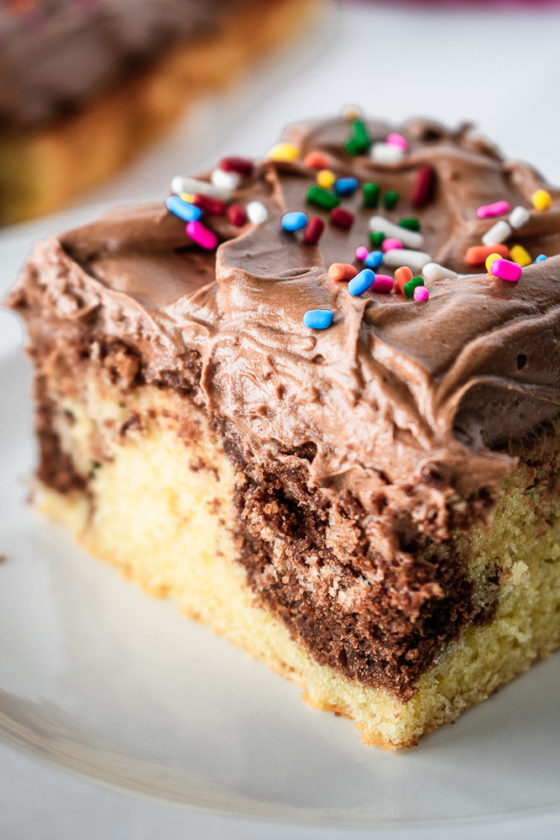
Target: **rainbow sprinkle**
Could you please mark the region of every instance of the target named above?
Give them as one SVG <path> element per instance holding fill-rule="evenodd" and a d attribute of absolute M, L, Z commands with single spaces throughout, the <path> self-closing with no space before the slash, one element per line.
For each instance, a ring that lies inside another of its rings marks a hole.
<path fill-rule="evenodd" d="M 316 208 L 317 215 L 310 215 L 302 208 L 289 209 L 280 216 L 273 203 L 257 199 L 242 203 L 243 191 L 239 191 L 244 179 L 261 177 L 253 160 L 235 155 L 223 158 L 208 180 L 178 176 L 171 182 L 171 194 L 165 200 L 166 210 L 186 224 L 185 230 L 190 239 L 202 249 L 212 251 L 220 245 L 218 236 L 205 219 L 209 217 L 224 217 L 231 230 L 278 220 L 281 231 L 292 234 L 292 242 L 307 246 L 317 246 L 323 236 L 344 238 L 368 209 L 366 241 L 358 242 L 353 250 L 355 263 L 333 262 L 328 269 L 328 278 L 336 283 L 345 283 L 349 296 L 360 297 L 367 293 L 400 295 L 401 301 L 428 302 L 435 283 L 455 281 L 461 275 L 444 265 L 434 262 L 430 254 L 421 250 L 424 241 L 421 220 L 414 212 L 394 220 L 394 210 L 400 203 L 405 213 L 408 208 L 421 209 L 430 204 L 437 190 L 437 173 L 432 165 L 411 166 L 412 187 L 406 193 L 392 187 L 390 178 L 394 165 L 410 152 L 409 139 L 397 131 L 383 137 L 372 137 L 370 129 L 357 110 L 347 115 L 349 134 L 341 149 L 349 156 L 352 170 L 352 157 L 370 155 L 359 164 L 379 173 L 379 180 L 362 180 L 344 169 L 336 149 L 307 151 L 304 155 L 296 145 L 285 142 L 274 145 L 266 155 L 266 170 L 277 167 L 308 179 L 304 202 Z M 506 241 L 538 214 L 552 207 L 552 197 L 546 189 L 537 189 L 530 198 L 532 209 L 521 205 L 510 206 L 510 202 L 500 197 L 475 209 L 477 220 L 490 220 L 490 226 L 482 232 L 476 221 L 481 243 L 468 246 L 463 258 L 465 264 L 479 270 L 484 266 L 489 276 L 511 283 L 518 282 L 525 267 L 533 262 L 530 252 L 519 242 L 507 246 Z M 302 316 L 304 326 L 313 330 L 327 330 L 334 322 L 334 311 L 327 309 L 307 309 Z M 540 253 L 533 261 L 538 264 L 548 257 Z M 431 229 L 428 223 L 425 229 L 429 236 Z M 226 238 L 240 234 L 226 233 Z M 388 269 L 392 273 L 377 273 Z"/>

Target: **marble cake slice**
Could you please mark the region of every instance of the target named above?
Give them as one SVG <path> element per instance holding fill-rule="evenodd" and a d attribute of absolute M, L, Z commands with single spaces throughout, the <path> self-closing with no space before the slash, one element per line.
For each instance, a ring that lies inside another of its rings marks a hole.
<path fill-rule="evenodd" d="M 67 523 L 87 550 L 117 566 L 153 594 L 170 596 L 184 610 L 303 687 L 310 704 L 352 717 L 366 742 L 396 748 L 416 743 L 421 735 L 453 719 L 557 647 L 560 640 L 560 499 L 559 495 L 560 317 L 560 196 L 530 166 L 505 162 L 492 145 L 462 128 L 452 131 L 429 121 L 410 121 L 396 129 L 381 122 L 341 118 L 290 129 L 270 158 L 254 164 L 231 158 L 197 185 L 202 194 L 175 204 L 197 218 L 189 227 L 162 203 L 112 212 L 94 223 L 37 243 L 8 302 L 26 321 L 35 376 L 36 426 L 40 449 L 36 499 L 46 512 Z M 328 275 L 333 262 L 365 270 L 354 254 L 360 246 L 389 278 L 410 260 L 430 297 L 422 301 L 394 289 L 351 294 L 349 285 Z M 498 278 L 479 252 L 496 222 L 502 222 L 497 258 L 523 265 L 517 283 Z M 326 330 L 305 327 L 303 317 L 316 311 L 333 313 Z M 382 247 L 393 227 L 402 230 L 403 257 Z M 305 213 L 306 229 L 287 231 L 282 226 L 286 213 Z M 508 203 L 506 214 L 479 218 L 476 211 L 498 201 Z"/>

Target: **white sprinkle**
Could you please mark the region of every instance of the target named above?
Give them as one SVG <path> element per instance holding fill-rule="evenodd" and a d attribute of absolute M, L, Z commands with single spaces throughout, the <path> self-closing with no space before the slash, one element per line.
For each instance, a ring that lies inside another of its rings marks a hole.
<path fill-rule="evenodd" d="M 482 244 L 486 246 L 502 243 L 511 235 L 512 229 L 508 222 L 504 220 L 499 220 L 486 232 L 482 238 Z"/>
<path fill-rule="evenodd" d="M 216 198 L 223 199 L 228 199 L 230 196 L 230 191 L 201 180 L 189 177 L 175 176 L 171 182 L 171 192 L 179 194 L 184 193 L 195 194 L 197 193 Z"/>
<path fill-rule="evenodd" d="M 403 266 L 408 266 L 414 272 L 421 272 L 426 264 L 431 262 L 432 258 L 429 254 L 420 251 L 403 249 L 391 249 L 384 253 L 383 260 L 383 264 L 391 268 L 397 268 Z"/>
<path fill-rule="evenodd" d="M 374 161 L 382 163 L 398 163 L 404 156 L 404 151 L 398 146 L 387 143 L 374 143 L 370 151 L 370 156 Z"/>
<path fill-rule="evenodd" d="M 422 272 L 424 278 L 429 281 L 435 281 L 448 278 L 454 278 L 458 277 L 458 274 L 452 270 L 434 262 L 430 262 L 423 267 Z"/>
<path fill-rule="evenodd" d="M 369 227 L 372 232 L 382 232 L 388 237 L 398 238 L 404 245 L 414 249 L 420 248 L 423 243 L 423 236 L 419 233 L 397 225 L 382 216 L 374 215 L 369 219 Z"/>
<path fill-rule="evenodd" d="M 530 217 L 530 213 L 525 207 L 521 206 L 516 206 L 512 211 L 509 216 L 509 224 L 514 228 L 519 228 L 525 225 L 529 221 Z"/>
<path fill-rule="evenodd" d="M 261 201 L 253 200 L 248 203 L 245 208 L 248 219 L 253 224 L 261 224 L 268 219 L 268 212 L 266 206 Z"/>
<path fill-rule="evenodd" d="M 211 177 L 211 182 L 217 187 L 232 192 L 238 188 L 242 177 L 236 172 L 227 172 L 219 168 L 213 170 Z"/>

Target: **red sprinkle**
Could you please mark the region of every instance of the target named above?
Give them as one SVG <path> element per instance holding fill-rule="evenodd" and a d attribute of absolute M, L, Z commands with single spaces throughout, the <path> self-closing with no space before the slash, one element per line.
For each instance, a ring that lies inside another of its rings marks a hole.
<path fill-rule="evenodd" d="M 252 174 L 254 167 L 254 163 L 251 159 L 235 156 L 231 156 L 222 159 L 219 164 L 219 168 L 227 172 L 235 172 L 246 177 Z"/>
<path fill-rule="evenodd" d="M 323 233 L 325 226 L 324 222 L 319 216 L 312 216 L 309 220 L 304 232 L 303 241 L 307 244 L 313 245 L 317 244 Z"/>
<path fill-rule="evenodd" d="M 325 155 L 318 151 L 310 151 L 305 157 L 303 161 L 305 167 L 316 170 L 327 169 L 328 167 L 328 160 Z"/>
<path fill-rule="evenodd" d="M 227 216 L 229 220 L 233 225 L 237 227 L 241 227 L 245 225 L 247 221 L 247 217 L 246 212 L 243 206 L 238 203 L 234 203 L 228 208 L 227 212 Z"/>
<path fill-rule="evenodd" d="M 429 165 L 424 165 L 419 168 L 416 176 L 416 180 L 412 192 L 411 199 L 413 207 L 421 207 L 425 205 L 431 200 L 433 193 L 433 189 L 435 181 L 435 170 Z"/>
<path fill-rule="evenodd" d="M 350 229 L 354 222 L 354 214 L 344 208 L 336 207 L 331 210 L 330 216 L 332 223 L 344 229 Z"/>
<path fill-rule="evenodd" d="M 201 194 L 195 194 L 193 198 L 193 204 L 194 204 L 204 211 L 212 215 L 226 215 L 227 205 L 225 201 Z"/>

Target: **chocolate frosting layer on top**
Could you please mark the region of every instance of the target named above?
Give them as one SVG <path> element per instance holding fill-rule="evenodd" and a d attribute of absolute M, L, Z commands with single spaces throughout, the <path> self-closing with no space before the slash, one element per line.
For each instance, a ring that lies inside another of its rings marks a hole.
<path fill-rule="evenodd" d="M 411 148 L 399 163 L 383 164 L 343 151 L 350 124 L 343 118 L 290 129 L 287 138 L 301 149 L 301 158 L 293 162 L 265 161 L 235 193 L 234 201 L 263 200 L 269 213 L 266 223 L 234 228 L 225 217 L 206 215 L 203 221 L 222 239 L 216 253 L 203 251 L 186 236 L 183 222 L 167 212 L 163 204 L 116 211 L 93 223 L 37 245 L 29 266 L 38 265 L 49 303 L 66 319 L 97 318 L 99 330 L 128 342 L 142 357 L 148 376 L 163 381 L 172 371 L 178 382 L 192 360 L 193 347 L 201 356 L 199 398 L 246 456 L 263 464 L 305 458 L 309 463 L 309 485 L 333 497 L 347 490 L 368 511 L 407 510 L 421 531 L 437 539 L 446 535 L 449 499 L 472 499 L 479 491 L 494 486 L 515 464 L 504 447 L 560 413 L 560 256 L 560 191 L 549 189 L 554 203 L 547 211 L 535 212 L 530 196 L 545 183 L 530 166 L 503 161 L 495 148 L 463 127 L 453 131 L 420 119 L 398 127 Z M 430 300 L 420 304 L 393 293 L 351 297 L 345 284 L 328 279 L 330 262 L 353 262 L 356 246 L 368 243 L 368 219 L 376 212 L 397 222 L 402 216 L 418 215 L 426 250 L 434 260 L 463 275 L 430 284 Z M 476 244 L 496 220 L 476 218 L 477 206 L 501 199 L 530 208 L 531 218 L 506 244 L 521 243 L 533 257 L 545 252 L 549 259 L 524 268 L 519 283 L 506 283 L 464 264 L 465 249 Z M 364 208 L 360 190 L 341 203 L 357 215 L 349 232 L 328 222 L 328 213 L 306 206 L 305 194 L 317 175 L 300 161 L 307 152 L 322 150 L 336 175 L 351 175 L 400 192 L 394 210 Z M 301 209 L 325 218 L 327 228 L 317 246 L 303 244 L 301 237 L 281 230 L 282 213 Z M 410 196 L 418 168 L 425 163 L 435 168 L 434 198 L 422 209 L 413 209 Z M 320 332 L 302 326 L 304 311 L 322 307 L 334 311 L 333 327 Z M 370 121 L 371 138 L 381 142 L 394 127 Z"/>

